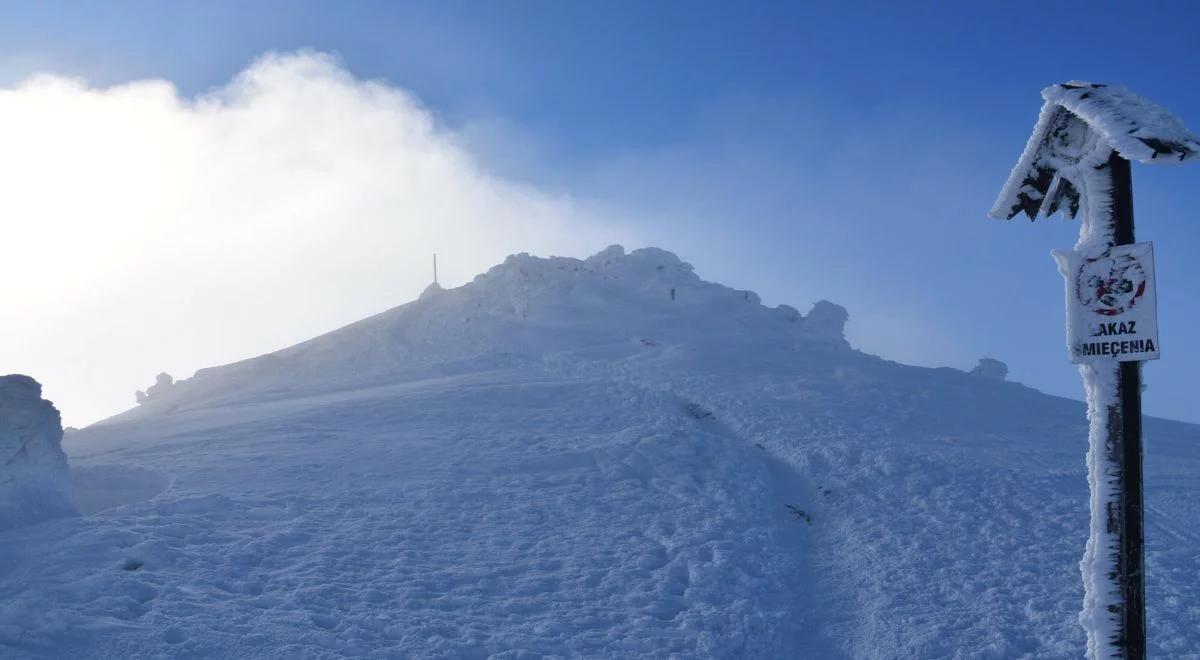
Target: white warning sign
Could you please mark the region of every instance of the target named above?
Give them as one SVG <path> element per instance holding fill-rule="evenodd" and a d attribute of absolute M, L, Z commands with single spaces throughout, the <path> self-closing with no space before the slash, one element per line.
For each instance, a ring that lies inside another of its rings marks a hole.
<path fill-rule="evenodd" d="M 1159 359 L 1159 350 L 1152 242 L 1112 247 L 1099 255 L 1060 251 L 1053 252 L 1065 279 L 1067 306 L 1067 342 L 1071 361 L 1077 363 L 1111 360 L 1121 362 Z"/>

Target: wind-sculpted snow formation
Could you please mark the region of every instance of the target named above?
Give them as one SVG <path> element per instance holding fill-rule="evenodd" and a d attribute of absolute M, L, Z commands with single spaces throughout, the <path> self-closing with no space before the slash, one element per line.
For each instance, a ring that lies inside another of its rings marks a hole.
<path fill-rule="evenodd" d="M 156 496 L 88 516 L 13 530 L 0 537 L 0 655 L 19 657 L 344 657 L 1079 658 L 1086 640 L 1076 620 L 1080 596 L 1078 551 L 1089 534 L 1084 404 L 1045 395 L 1003 378 L 901 365 L 856 351 L 844 341 L 845 310 L 826 302 L 803 314 L 788 306 L 765 307 L 753 293 L 704 282 L 670 252 L 612 248 L 584 260 L 515 255 L 463 287 L 426 289 L 420 299 L 274 354 L 199 372 L 125 414 L 68 437 L 73 466 L 125 466 L 170 478 L 171 487 Z M 1200 429 L 1149 418 L 1146 491 L 1151 651 L 1163 657 L 1196 657 L 1200 521 Z"/>
<path fill-rule="evenodd" d="M 0 531 L 26 524 L 73 514 L 74 508 L 70 496 L 70 479 L 65 455 L 61 447 L 63 433 L 59 413 L 50 402 L 41 398 L 41 386 L 32 378 L 22 375 L 0 376 Z"/>

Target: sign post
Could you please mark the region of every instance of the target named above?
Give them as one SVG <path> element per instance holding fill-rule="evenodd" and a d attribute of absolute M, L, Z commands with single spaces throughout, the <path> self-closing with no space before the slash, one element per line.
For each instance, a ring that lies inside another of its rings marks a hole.
<path fill-rule="evenodd" d="M 1008 220 L 1023 211 L 1031 220 L 1060 212 L 1069 219 L 1083 211 L 1080 238 L 1073 251 L 1054 252 L 1066 284 L 1069 356 L 1080 368 L 1087 394 L 1090 429 L 1087 463 L 1091 497 L 1091 532 L 1081 565 L 1086 595 L 1080 621 L 1087 633 L 1088 658 L 1116 657 L 1141 660 L 1146 652 L 1143 550 L 1143 503 L 1141 423 L 1141 361 L 1159 358 L 1153 256 L 1150 243 L 1135 244 L 1130 160 L 1151 163 L 1181 162 L 1200 156 L 1200 141 L 1166 110 L 1125 89 L 1075 81 L 1044 89 L 1044 105 L 1033 135 L 989 215 Z"/>

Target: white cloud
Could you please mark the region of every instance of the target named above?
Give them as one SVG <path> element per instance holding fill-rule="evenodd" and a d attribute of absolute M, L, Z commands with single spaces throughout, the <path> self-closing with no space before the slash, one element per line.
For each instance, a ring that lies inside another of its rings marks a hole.
<path fill-rule="evenodd" d="M 0 93 L 0 373 L 25 372 L 42 381 L 70 424 L 88 423 L 133 405 L 133 391 L 148 385 L 160 370 L 187 377 L 193 370 L 274 350 L 413 298 L 430 279 L 430 252 L 438 251 L 443 282 L 458 284 L 514 251 L 583 255 L 613 241 L 637 242 L 627 229 L 601 223 L 571 200 L 488 175 L 463 145 L 470 143 L 439 125 L 408 93 L 386 83 L 357 81 L 326 54 L 302 53 L 262 57 L 226 86 L 195 99 L 182 98 L 168 81 L 140 81 L 102 90 L 59 76 L 38 76 Z"/>

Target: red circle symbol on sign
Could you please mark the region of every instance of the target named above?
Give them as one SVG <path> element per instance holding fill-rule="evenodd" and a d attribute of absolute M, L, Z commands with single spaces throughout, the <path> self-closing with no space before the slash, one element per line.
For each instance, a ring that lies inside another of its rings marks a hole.
<path fill-rule="evenodd" d="M 1108 316 L 1120 315 L 1134 306 L 1146 290 L 1147 279 L 1144 271 L 1138 259 L 1128 254 L 1087 260 L 1079 267 L 1075 280 L 1077 298 L 1080 304 L 1097 314 Z"/>

